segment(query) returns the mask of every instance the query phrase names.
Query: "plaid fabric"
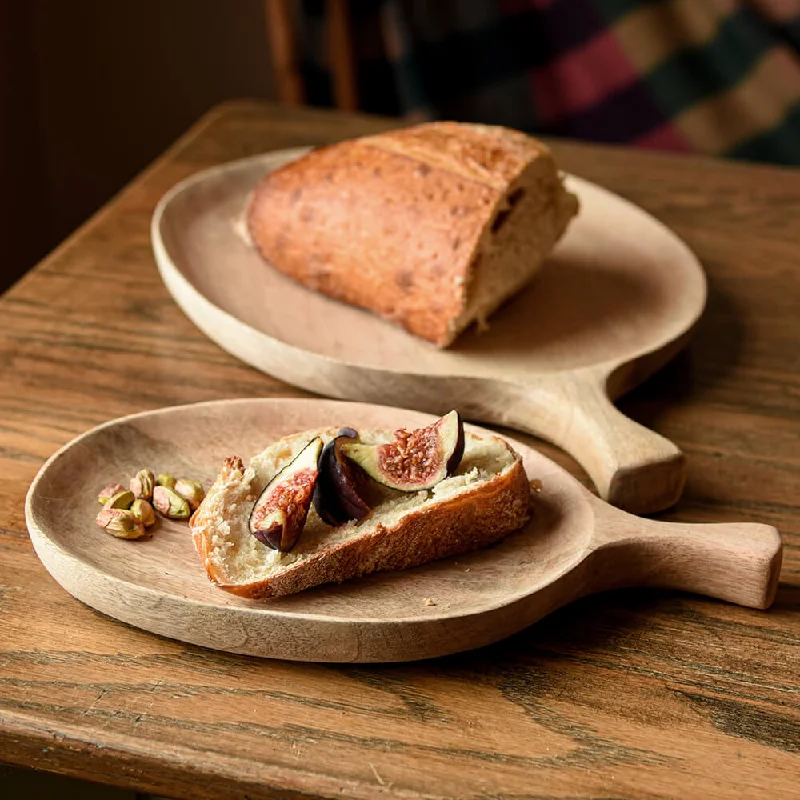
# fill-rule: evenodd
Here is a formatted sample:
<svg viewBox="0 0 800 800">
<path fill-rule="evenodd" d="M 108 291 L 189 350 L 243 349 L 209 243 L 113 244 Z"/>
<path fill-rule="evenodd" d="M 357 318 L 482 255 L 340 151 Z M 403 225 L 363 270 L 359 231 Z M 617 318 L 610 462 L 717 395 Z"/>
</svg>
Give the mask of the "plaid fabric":
<svg viewBox="0 0 800 800">
<path fill-rule="evenodd" d="M 502 124 L 531 132 L 668 150 L 694 152 L 787 164 L 800 164 L 800 0 L 453 0 L 351 0 L 350 7 L 361 109 L 418 119 L 452 119 Z M 331 104 L 330 79 L 325 62 L 322 33 L 325 5 L 321 0 L 302 0 L 304 71 L 308 99 L 314 104 Z"/>
</svg>

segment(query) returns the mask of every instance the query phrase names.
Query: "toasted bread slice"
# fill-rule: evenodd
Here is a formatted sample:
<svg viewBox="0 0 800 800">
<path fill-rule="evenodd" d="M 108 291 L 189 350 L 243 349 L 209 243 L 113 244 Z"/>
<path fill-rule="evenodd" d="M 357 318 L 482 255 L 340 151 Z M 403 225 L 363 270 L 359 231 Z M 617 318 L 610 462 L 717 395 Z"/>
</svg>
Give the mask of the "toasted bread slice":
<svg viewBox="0 0 800 800">
<path fill-rule="evenodd" d="M 377 571 L 402 569 L 487 546 L 524 525 L 530 517 L 530 487 L 519 456 L 501 438 L 465 432 L 465 453 L 456 473 L 429 490 L 405 494 L 375 484 L 369 486 L 371 513 L 363 520 L 332 527 L 323 523 L 312 506 L 301 537 L 291 552 L 285 553 L 268 548 L 249 533 L 248 520 L 256 499 L 272 477 L 312 439 L 319 436 L 326 442 L 336 436 L 337 428 L 301 432 L 277 441 L 253 459 L 246 469 L 239 457 L 230 457 L 190 522 L 195 547 L 212 581 L 226 591 L 248 598 L 267 598 L 294 593 L 323 583 L 338 582 Z M 392 441 L 392 431 L 359 431 L 361 441 L 371 444 Z"/>
</svg>

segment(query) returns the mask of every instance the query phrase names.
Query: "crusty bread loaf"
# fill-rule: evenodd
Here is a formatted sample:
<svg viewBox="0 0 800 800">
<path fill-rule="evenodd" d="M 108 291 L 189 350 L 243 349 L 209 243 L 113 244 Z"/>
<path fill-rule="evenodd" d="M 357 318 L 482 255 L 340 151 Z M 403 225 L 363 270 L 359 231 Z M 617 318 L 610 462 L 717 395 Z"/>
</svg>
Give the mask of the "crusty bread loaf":
<svg viewBox="0 0 800 800">
<path fill-rule="evenodd" d="M 381 315 L 443 348 L 474 320 L 481 324 L 497 307 L 531 279 L 578 210 L 578 200 L 565 189 L 548 147 L 527 135 L 506 128 L 439 121 L 319 148 L 265 176 L 253 192 L 245 215 L 249 236 L 264 258 L 277 269 L 310 288 Z"/>
<path fill-rule="evenodd" d="M 371 513 L 362 521 L 331 527 L 323 523 L 312 506 L 303 532 L 293 550 L 285 554 L 268 548 L 249 533 L 248 520 L 256 499 L 271 478 L 317 435 L 327 442 L 337 434 L 337 428 L 301 432 L 276 442 L 254 458 L 246 469 L 238 457 L 226 459 L 220 474 L 190 521 L 194 544 L 211 580 L 224 590 L 248 598 L 264 598 L 285 595 L 327 582 L 338 582 L 377 571 L 401 569 L 487 546 L 522 526 L 530 516 L 530 487 L 519 456 L 500 438 L 465 433 L 465 452 L 457 472 L 428 491 L 403 494 L 374 484 L 370 488 Z M 392 432 L 359 431 L 361 442 L 378 443 L 392 440 Z"/>
</svg>

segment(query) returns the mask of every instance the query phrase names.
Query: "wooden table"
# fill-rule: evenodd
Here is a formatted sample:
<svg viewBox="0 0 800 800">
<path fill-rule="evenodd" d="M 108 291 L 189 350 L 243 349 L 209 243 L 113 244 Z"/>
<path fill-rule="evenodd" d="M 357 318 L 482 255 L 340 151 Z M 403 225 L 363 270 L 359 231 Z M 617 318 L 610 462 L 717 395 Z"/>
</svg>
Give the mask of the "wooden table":
<svg viewBox="0 0 800 800">
<path fill-rule="evenodd" d="M 672 592 L 621 591 L 581 601 L 496 646 L 427 663 L 378 666 L 334 666 L 258 661 L 164 640 L 108 619 L 75 601 L 55 584 L 36 559 L 26 533 L 22 504 L 27 487 L 44 460 L 59 446 L 98 423 L 128 413 L 181 403 L 238 396 L 297 395 L 301 393 L 239 363 L 201 335 L 175 306 L 159 280 L 149 245 L 149 217 L 159 197 L 176 181 L 211 164 L 271 149 L 328 141 L 388 127 L 386 120 L 234 102 L 214 111 L 50 257 L 3 297 L 0 451 L 0 760 L 184 798 L 647 797 L 788 797 L 797 791 L 800 763 L 800 173 L 783 170 L 564 143 L 555 148 L 563 167 L 632 199 L 673 227 L 699 255 L 709 274 L 711 294 L 707 313 L 688 351 L 621 403 L 628 414 L 673 439 L 689 456 L 686 496 L 666 518 L 702 521 L 747 519 L 775 524 L 783 534 L 787 552 L 775 606 L 767 614 Z M 579 475 L 572 461 L 543 445 L 543 449 Z"/>
</svg>

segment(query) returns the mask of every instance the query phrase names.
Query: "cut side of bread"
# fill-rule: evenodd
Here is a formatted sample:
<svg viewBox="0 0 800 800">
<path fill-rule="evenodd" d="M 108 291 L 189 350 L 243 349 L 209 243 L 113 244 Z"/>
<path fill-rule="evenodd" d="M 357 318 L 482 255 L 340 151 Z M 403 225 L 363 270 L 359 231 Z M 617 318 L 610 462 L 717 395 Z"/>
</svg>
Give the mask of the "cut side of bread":
<svg viewBox="0 0 800 800">
<path fill-rule="evenodd" d="M 481 325 L 494 310 L 531 280 L 578 210 L 578 200 L 566 190 L 548 147 L 523 133 L 501 127 L 440 121 L 322 147 L 265 176 L 251 196 L 245 216 L 249 237 L 266 261 L 285 274 L 312 289 L 375 313 L 444 348 L 474 321 Z"/>
<path fill-rule="evenodd" d="M 530 486 L 519 456 L 499 437 L 465 433 L 465 453 L 455 474 L 437 484 L 433 489 L 409 494 L 370 484 L 367 499 L 373 511 L 364 519 L 334 527 L 324 524 L 312 506 L 299 542 L 287 553 L 270 549 L 250 533 L 248 523 L 255 501 L 272 477 L 296 456 L 307 443 L 319 435 L 325 443 L 336 436 L 337 428 L 301 432 L 275 442 L 254 458 L 246 468 L 238 457 L 227 458 L 219 475 L 190 521 L 194 544 L 211 580 L 222 589 L 247 598 L 267 598 L 294 593 L 323 583 L 339 582 L 378 571 L 402 569 L 485 547 L 524 525 L 530 517 Z M 359 431 L 360 440 L 368 445 L 392 441 L 393 432 Z"/>
</svg>

